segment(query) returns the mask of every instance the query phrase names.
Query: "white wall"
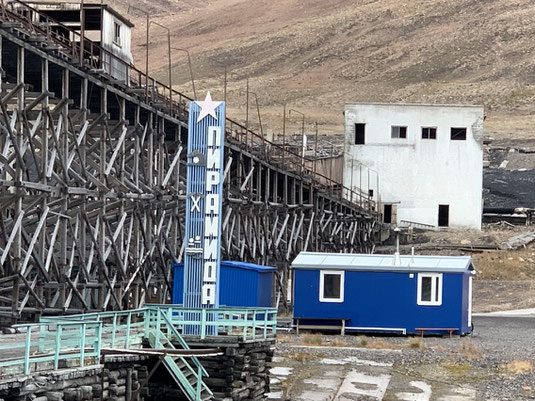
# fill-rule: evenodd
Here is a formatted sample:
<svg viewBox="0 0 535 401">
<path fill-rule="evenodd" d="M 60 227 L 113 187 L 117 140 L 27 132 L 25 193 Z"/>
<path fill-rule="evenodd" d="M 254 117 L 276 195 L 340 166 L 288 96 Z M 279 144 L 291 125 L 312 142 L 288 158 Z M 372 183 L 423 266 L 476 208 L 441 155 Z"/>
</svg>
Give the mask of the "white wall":
<svg viewBox="0 0 535 401">
<path fill-rule="evenodd" d="M 112 53 L 129 64 L 132 62 L 131 45 L 131 28 L 104 8 L 103 13 L 101 45 L 104 49 Z M 129 71 L 128 70 L 123 63 L 113 59 L 108 55 L 103 55 L 102 59 L 103 67 L 107 72 L 115 78 L 127 80 Z M 120 46 L 113 42 L 114 36 L 114 24 L 116 21 L 121 27 L 121 42 Z"/>
<path fill-rule="evenodd" d="M 386 203 L 397 204 L 397 223 L 403 220 L 438 226 L 438 204 L 449 205 L 449 227 L 460 228 L 481 228 L 482 203 L 482 145 L 484 109 L 480 106 L 422 105 L 410 104 L 347 104 L 345 110 L 346 130 L 344 172 L 344 186 L 374 189 L 374 199 Z M 377 181 L 375 177 L 368 182 L 367 175 L 362 176 L 355 169 L 351 172 L 352 158 L 377 171 L 379 176 L 379 200 L 377 196 Z M 450 127 L 467 127 L 467 139 L 454 141 L 450 139 Z M 355 145 L 355 123 L 365 123 L 365 145 Z M 391 139 L 391 126 L 407 126 L 407 139 Z M 421 139 L 422 126 L 437 127 L 437 139 Z"/>
</svg>

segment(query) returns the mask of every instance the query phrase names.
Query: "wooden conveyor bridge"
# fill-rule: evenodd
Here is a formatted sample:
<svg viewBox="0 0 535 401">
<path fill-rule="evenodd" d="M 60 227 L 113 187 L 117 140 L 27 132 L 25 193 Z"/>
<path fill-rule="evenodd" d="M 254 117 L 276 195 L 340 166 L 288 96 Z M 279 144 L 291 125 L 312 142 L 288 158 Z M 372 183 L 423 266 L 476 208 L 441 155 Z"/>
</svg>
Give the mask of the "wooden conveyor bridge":
<svg viewBox="0 0 535 401">
<path fill-rule="evenodd" d="M 190 99 L 128 65 L 128 80 L 113 79 L 100 68 L 102 57 L 114 58 L 86 37 L 82 42 L 78 34 L 22 2 L 16 0 L 0 6 L 0 311 L 0 319 L 7 323 L 36 319 L 43 315 L 141 308 L 146 302 L 166 303 L 171 290 L 171 262 L 181 261 L 184 253 L 185 164 L 188 134 L 187 103 Z M 304 167 L 300 156 L 277 145 L 232 120 L 227 120 L 226 136 L 222 255 L 225 260 L 242 260 L 279 267 L 278 284 L 284 295 L 290 262 L 299 251 L 370 252 L 374 246 L 374 235 L 379 227 L 375 206 L 365 194 L 354 192 Z"/>
</svg>

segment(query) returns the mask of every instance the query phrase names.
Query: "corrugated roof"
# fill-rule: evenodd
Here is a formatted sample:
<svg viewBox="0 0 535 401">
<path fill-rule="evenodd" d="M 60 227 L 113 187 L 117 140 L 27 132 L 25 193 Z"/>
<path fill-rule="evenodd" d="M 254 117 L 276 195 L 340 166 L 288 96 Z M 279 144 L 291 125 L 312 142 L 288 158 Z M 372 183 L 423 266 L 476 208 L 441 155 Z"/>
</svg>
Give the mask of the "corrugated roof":
<svg viewBox="0 0 535 401">
<path fill-rule="evenodd" d="M 468 256 L 452 256 L 400 255 L 401 266 L 394 266 L 394 255 L 368 254 L 351 254 L 329 253 L 301 252 L 293 261 L 291 267 L 295 269 L 321 269 L 369 271 L 408 272 L 446 272 L 457 273 L 475 270 L 472 263 L 472 258 Z"/>
</svg>

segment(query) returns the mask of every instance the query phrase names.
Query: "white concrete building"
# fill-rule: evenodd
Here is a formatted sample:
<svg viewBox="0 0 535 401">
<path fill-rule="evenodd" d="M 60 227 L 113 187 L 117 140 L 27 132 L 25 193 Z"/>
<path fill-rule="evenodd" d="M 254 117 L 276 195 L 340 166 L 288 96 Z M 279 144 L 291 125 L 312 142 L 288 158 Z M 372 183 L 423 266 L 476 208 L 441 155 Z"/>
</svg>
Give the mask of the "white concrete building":
<svg viewBox="0 0 535 401">
<path fill-rule="evenodd" d="M 401 225 L 420 224 L 438 227 L 467 228 L 481 229 L 482 208 L 483 130 L 484 110 L 481 106 L 399 104 L 374 104 L 352 103 L 345 106 L 345 142 L 344 185 L 355 190 L 360 189 L 368 193 L 378 204 L 385 221 Z M 358 163 L 369 167 L 370 171 L 363 172 Z"/>
</svg>

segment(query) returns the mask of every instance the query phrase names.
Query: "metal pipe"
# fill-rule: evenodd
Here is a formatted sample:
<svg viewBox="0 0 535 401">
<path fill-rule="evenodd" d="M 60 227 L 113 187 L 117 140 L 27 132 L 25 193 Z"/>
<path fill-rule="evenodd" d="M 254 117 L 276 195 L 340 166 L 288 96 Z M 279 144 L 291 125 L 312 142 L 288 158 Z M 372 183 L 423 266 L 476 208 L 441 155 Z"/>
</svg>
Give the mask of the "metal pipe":
<svg viewBox="0 0 535 401">
<path fill-rule="evenodd" d="M 286 121 L 286 104 L 284 104 L 283 109 L 283 139 L 282 141 L 283 149 L 285 149 L 285 139 Z"/>
<path fill-rule="evenodd" d="M 83 67 L 84 47 L 85 25 L 84 0 L 81 0 L 80 3 L 80 48 L 79 63 L 80 67 Z"/>
<path fill-rule="evenodd" d="M 143 13 L 146 15 L 146 42 L 145 44 L 146 48 L 145 57 L 146 55 L 145 66 L 145 99 L 148 104 L 148 99 L 149 97 L 148 92 L 149 84 L 148 86 L 149 72 L 149 46 L 150 24 L 150 15 L 147 11 L 137 7 L 129 5 L 126 13 L 130 13 L 130 9 L 134 9 Z M 141 82 L 140 83 L 141 86 Z"/>
<path fill-rule="evenodd" d="M 245 124 L 246 132 L 246 146 L 247 144 L 247 140 L 249 125 L 248 127 L 249 119 L 249 113 L 248 115 L 249 108 L 248 110 L 249 104 L 249 78 L 247 78 L 246 83 L 246 126 Z"/>
<path fill-rule="evenodd" d="M 226 105 L 227 99 L 227 66 L 225 66 L 224 69 L 224 101 Z"/>
<path fill-rule="evenodd" d="M 263 139 L 265 139 L 264 136 L 263 129 L 262 125 L 260 112 L 259 108 L 258 97 L 256 93 L 252 91 L 249 91 L 249 93 L 253 94 L 255 97 L 257 109 L 258 116 L 261 133 Z"/>
<path fill-rule="evenodd" d="M 294 109 L 290 109 L 289 111 L 289 115 L 291 115 L 292 111 L 301 115 L 302 116 L 302 120 L 301 139 L 301 143 L 302 147 L 301 156 L 302 161 L 301 164 L 303 167 L 304 163 L 305 148 L 304 143 L 304 129 L 305 115 L 302 113 Z"/>
<path fill-rule="evenodd" d="M 170 96 L 169 100 L 170 112 L 172 111 L 173 99 L 172 81 L 171 72 L 171 40 L 170 29 L 167 27 L 155 21 L 150 21 L 150 24 L 154 24 L 166 30 L 167 30 L 168 35 L 168 72 L 169 88 Z"/>
<path fill-rule="evenodd" d="M 316 120 L 315 125 L 315 132 L 316 130 L 315 137 L 315 147 L 314 151 L 315 155 L 313 170 L 313 171 L 315 175 L 317 171 L 318 151 L 318 124 Z"/>
<path fill-rule="evenodd" d="M 331 156 L 329 166 L 329 177 L 331 181 L 334 181 L 333 176 L 333 167 L 332 163 L 334 155 L 334 145 L 331 141 Z"/>
<path fill-rule="evenodd" d="M 172 47 L 171 49 L 184 52 L 187 54 L 190 77 L 191 80 L 194 97 L 196 99 L 197 99 L 196 90 L 193 73 L 191 59 L 189 51 L 185 49 L 178 48 Z M 225 103 L 226 101 L 226 87 L 225 89 Z M 225 78 L 226 76 L 226 68 L 225 70 Z"/>
<path fill-rule="evenodd" d="M 150 17 L 148 13 L 146 15 L 146 49 L 145 78 L 145 82 L 146 87 L 145 89 L 146 101 L 148 104 L 149 100 L 149 44 L 150 32 L 149 34 L 150 26 Z"/>
<path fill-rule="evenodd" d="M 350 190 L 351 202 L 353 202 L 354 184 L 353 185 L 354 171 L 354 160 L 355 159 L 351 158 L 351 167 L 350 182 L 351 180 L 350 186 Z"/>
</svg>

